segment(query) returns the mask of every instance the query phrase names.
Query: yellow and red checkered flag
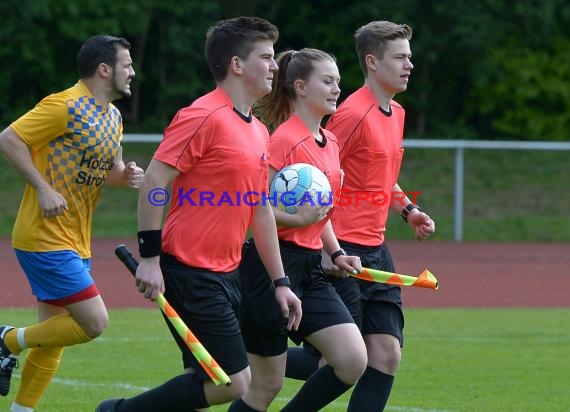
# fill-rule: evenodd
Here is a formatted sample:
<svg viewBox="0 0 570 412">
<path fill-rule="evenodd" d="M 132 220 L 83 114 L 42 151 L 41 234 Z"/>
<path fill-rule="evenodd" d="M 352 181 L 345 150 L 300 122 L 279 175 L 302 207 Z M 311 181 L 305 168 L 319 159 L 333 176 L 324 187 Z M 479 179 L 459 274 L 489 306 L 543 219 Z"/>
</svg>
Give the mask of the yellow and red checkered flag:
<svg viewBox="0 0 570 412">
<path fill-rule="evenodd" d="M 160 308 L 174 327 L 182 339 L 205 371 L 210 377 L 216 385 L 224 384 L 228 385 L 232 383 L 229 377 L 186 325 L 162 294 L 158 294 L 157 303 Z"/>
<path fill-rule="evenodd" d="M 437 290 L 439 286 L 439 283 L 435 276 L 427 269 L 422 272 L 418 277 L 393 273 L 369 268 L 363 268 L 361 272 L 356 274 L 350 274 L 350 276 L 364 280 L 401 286 L 412 286 L 432 289 Z"/>
<path fill-rule="evenodd" d="M 191 352 L 198 361 L 203 369 L 216 385 L 225 384 L 226 386 L 231 384 L 230 378 L 210 354 L 167 301 L 161 292 L 159 294 L 156 302 L 164 314 L 176 330 Z M 136 270 L 138 263 L 125 245 L 118 245 L 115 250 L 116 255 L 125 265 L 134 277 Z"/>
</svg>

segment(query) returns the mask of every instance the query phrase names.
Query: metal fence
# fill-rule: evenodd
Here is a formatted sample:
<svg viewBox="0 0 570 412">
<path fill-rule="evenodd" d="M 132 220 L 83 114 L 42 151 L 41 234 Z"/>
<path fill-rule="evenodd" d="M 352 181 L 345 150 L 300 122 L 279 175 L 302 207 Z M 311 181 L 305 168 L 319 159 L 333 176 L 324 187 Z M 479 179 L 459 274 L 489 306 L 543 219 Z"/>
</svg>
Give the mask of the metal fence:
<svg viewBox="0 0 570 412">
<path fill-rule="evenodd" d="M 570 151 L 570 142 L 508 141 L 468 140 L 438 140 L 404 139 L 404 147 L 409 148 L 438 149 L 450 149 L 455 151 L 454 172 L 454 240 L 460 242 L 463 238 L 463 208 L 464 186 L 464 161 L 466 149 L 520 150 L 563 151 Z M 126 134 L 123 141 L 128 142 L 151 143 L 159 142 L 162 138 L 162 134 Z"/>
</svg>

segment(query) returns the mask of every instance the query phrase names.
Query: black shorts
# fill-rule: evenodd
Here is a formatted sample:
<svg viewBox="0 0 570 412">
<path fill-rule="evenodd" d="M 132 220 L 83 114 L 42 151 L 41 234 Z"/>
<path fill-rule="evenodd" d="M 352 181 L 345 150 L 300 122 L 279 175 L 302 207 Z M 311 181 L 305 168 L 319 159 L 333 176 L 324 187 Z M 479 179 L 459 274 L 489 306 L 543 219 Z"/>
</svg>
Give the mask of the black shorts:
<svg viewBox="0 0 570 412">
<path fill-rule="evenodd" d="M 320 251 L 309 250 L 287 242 L 280 241 L 280 250 L 285 272 L 289 276 L 293 292 L 301 299 L 303 314 L 298 331 L 287 332 L 287 319 L 283 317 L 270 285 L 269 278 L 253 242 L 248 240 L 239 270 L 242 283 L 242 302 L 241 323 L 244 340 L 248 352 L 263 356 L 274 356 L 284 353 L 287 349 L 289 336 L 297 345 L 306 337 L 322 329 L 338 324 L 353 323 L 352 317 L 336 292 L 324 274 L 320 265 L 321 255 Z"/>
<path fill-rule="evenodd" d="M 162 254 L 160 262 L 165 284 L 165 298 L 210 354 L 228 375 L 232 375 L 248 367 L 247 355 L 241 334 L 238 317 L 240 301 L 239 278 L 238 272 L 222 273 L 189 267 L 178 261 L 172 255 Z M 165 318 L 166 322 L 182 353 L 184 368 L 192 368 L 205 380 L 209 378 L 170 322 Z"/>
<path fill-rule="evenodd" d="M 359 327 L 364 335 L 381 333 L 392 335 L 399 339 L 401 347 L 405 339 L 403 335 L 404 319 L 402 308 L 401 291 L 399 286 L 390 285 L 362 280 L 350 277 L 343 279 L 330 277 L 331 281 L 352 315 L 355 322 Z M 338 241 L 348 255 L 355 255 L 360 257 L 363 267 L 391 272 L 395 272 L 395 267 L 389 250 L 386 244 L 375 247 L 362 246 L 347 242 Z"/>
</svg>

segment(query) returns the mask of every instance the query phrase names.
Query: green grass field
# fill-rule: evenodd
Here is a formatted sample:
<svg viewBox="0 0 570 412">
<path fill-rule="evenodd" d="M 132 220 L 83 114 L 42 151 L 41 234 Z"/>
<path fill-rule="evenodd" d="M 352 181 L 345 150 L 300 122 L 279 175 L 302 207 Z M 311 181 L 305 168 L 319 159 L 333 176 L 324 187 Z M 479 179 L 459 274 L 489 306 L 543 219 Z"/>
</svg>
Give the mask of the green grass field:
<svg viewBox="0 0 570 412">
<path fill-rule="evenodd" d="M 406 341 L 401 368 L 396 380 L 387 411 L 410 412 L 508 411 L 564 412 L 570 408 L 570 393 L 567 386 L 570 381 L 570 309 L 407 309 L 406 314 Z M 97 341 L 67 349 L 60 369 L 37 409 L 43 412 L 74 412 L 93 411 L 100 400 L 110 397 L 130 396 L 161 383 L 181 371 L 181 365 L 179 353 L 166 328 L 158 310 L 130 309 L 111 311 L 109 329 Z M 5 309 L 0 311 L 1 320 L 18 325 L 31 323 L 36 319 L 33 310 Z M 300 386 L 297 381 L 288 380 L 269 411 L 277 411 Z M 19 372 L 15 371 L 13 389 L 7 398 L 0 398 L 0 411 L 8 410 L 19 384 Z M 329 411 L 345 411 L 348 400 L 348 393 L 324 410 Z M 215 412 L 227 410 L 227 405 L 210 408 Z"/>
<path fill-rule="evenodd" d="M 566 205 L 570 203 L 570 192 L 567 188 L 568 169 L 567 152 L 543 152 L 487 150 L 467 150 L 465 158 L 464 241 L 570 241 L 570 221 L 567 217 Z M 407 149 L 399 181 L 405 191 L 421 191 L 418 201 L 435 220 L 437 224 L 436 240 L 453 240 L 453 168 L 454 152 L 450 150 Z M 137 195 L 135 191 L 116 188 L 106 188 L 94 217 L 93 232 L 95 236 L 119 236 L 132 235 L 136 227 L 136 213 Z M 10 234 L 21 196 L 23 185 L 21 178 L 7 164 L 6 160 L 0 155 L 0 236 Z M 125 144 L 124 153 L 126 160 L 135 160 L 146 168 L 156 144 Z M 388 222 L 389 238 L 394 239 L 411 239 L 411 231 L 396 214 L 392 214 Z"/>
</svg>

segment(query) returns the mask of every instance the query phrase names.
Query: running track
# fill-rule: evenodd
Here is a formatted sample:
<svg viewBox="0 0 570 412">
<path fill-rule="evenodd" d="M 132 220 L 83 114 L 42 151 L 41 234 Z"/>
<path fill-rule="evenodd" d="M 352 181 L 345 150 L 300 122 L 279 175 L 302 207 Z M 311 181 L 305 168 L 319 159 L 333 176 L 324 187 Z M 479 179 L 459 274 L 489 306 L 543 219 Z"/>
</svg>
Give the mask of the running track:
<svg viewBox="0 0 570 412">
<path fill-rule="evenodd" d="M 393 241 L 389 243 L 399 273 L 417 276 L 427 267 L 438 279 L 440 286 L 438 291 L 404 286 L 404 303 L 406 307 L 428 307 L 433 308 L 450 307 L 570 307 L 570 294 L 567 287 L 570 282 L 570 244 L 548 243 L 460 243 L 428 241 L 424 243 Z M 131 239 L 95 239 L 92 243 L 93 256 L 92 273 L 108 308 L 141 307 L 155 307 L 139 294 L 134 285 L 133 279 L 124 267 L 114 256 L 114 247 L 123 242 L 135 253 L 137 244 Z M 0 307 L 31 307 L 35 302 L 29 291 L 27 282 L 17 263 L 8 238 L 0 238 Z"/>
</svg>

